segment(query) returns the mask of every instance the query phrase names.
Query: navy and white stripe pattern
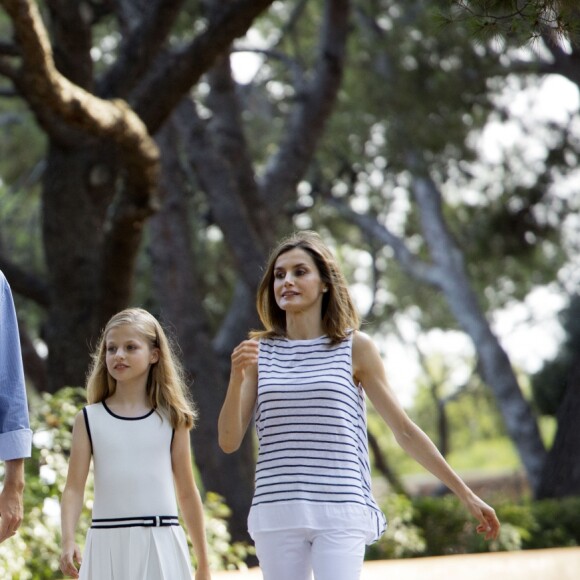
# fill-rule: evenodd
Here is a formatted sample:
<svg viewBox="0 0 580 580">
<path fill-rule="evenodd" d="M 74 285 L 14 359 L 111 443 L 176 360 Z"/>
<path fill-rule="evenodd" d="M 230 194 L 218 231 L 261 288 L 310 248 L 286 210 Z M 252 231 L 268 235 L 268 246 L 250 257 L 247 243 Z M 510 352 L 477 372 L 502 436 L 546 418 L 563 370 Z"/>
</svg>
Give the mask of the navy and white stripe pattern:
<svg viewBox="0 0 580 580">
<path fill-rule="evenodd" d="M 107 529 L 133 527 L 156 527 L 179 526 L 178 516 L 145 516 L 143 517 L 137 517 L 133 518 L 129 517 L 119 518 L 101 518 L 97 519 L 93 518 L 91 528 L 96 529 Z"/>
<path fill-rule="evenodd" d="M 256 470 L 256 483 L 253 506 L 278 503 L 307 502 L 315 504 L 355 504 L 367 507 L 375 513 L 378 523 L 383 517 L 372 495 L 366 424 L 366 411 L 364 394 L 361 388 L 354 384 L 352 376 L 352 336 L 333 346 L 326 336 L 312 340 L 262 339 L 260 343 L 258 395 L 255 417 L 259 446 L 259 455 Z"/>
</svg>

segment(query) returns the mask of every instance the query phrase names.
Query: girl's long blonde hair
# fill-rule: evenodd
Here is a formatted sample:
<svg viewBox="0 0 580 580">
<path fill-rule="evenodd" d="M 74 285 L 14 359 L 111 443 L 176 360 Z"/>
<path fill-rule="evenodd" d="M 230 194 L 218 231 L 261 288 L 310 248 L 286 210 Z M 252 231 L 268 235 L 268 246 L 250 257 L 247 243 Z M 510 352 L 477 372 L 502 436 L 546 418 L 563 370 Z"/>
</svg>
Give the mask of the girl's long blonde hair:
<svg viewBox="0 0 580 580">
<path fill-rule="evenodd" d="M 159 353 L 158 361 L 151 366 L 147 383 L 147 395 L 152 408 L 168 418 L 174 430 L 181 427 L 192 428 L 197 417 L 197 412 L 190 398 L 184 371 L 165 332 L 157 319 L 148 312 L 140 308 L 129 308 L 118 313 L 111 318 L 104 329 L 92 357 L 93 361 L 87 378 L 87 397 L 89 404 L 101 402 L 114 394 L 116 390 L 116 381 L 109 373 L 106 366 L 106 338 L 109 330 L 122 326 L 129 326 L 135 329 L 148 343 L 150 347 L 158 349 Z"/>
<path fill-rule="evenodd" d="M 274 267 L 279 256 L 293 249 L 300 248 L 311 256 L 318 270 L 321 280 L 329 290 L 323 296 L 321 315 L 322 326 L 326 335 L 331 339 L 331 343 L 335 344 L 343 340 L 353 331 L 359 328 L 361 321 L 351 298 L 346 280 L 333 254 L 317 232 L 306 230 L 296 233 L 280 241 L 271 253 L 257 293 L 257 308 L 264 330 L 254 331 L 249 335 L 253 338 L 270 338 L 286 335 L 286 314 L 276 303 L 274 292 Z"/>
</svg>

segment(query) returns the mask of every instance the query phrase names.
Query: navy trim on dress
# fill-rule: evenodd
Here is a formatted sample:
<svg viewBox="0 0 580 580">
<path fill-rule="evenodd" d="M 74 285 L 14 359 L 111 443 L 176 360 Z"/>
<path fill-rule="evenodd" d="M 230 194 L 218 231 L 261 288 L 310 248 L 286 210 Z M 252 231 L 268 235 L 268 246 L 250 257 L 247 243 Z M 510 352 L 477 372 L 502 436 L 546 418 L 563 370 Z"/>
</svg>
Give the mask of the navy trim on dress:
<svg viewBox="0 0 580 580">
<path fill-rule="evenodd" d="M 84 418 L 87 431 L 90 443 L 91 450 L 91 454 L 94 455 L 92 437 L 89 423 L 88 414 L 85 406 L 82 410 L 83 412 Z"/>
<path fill-rule="evenodd" d="M 148 516 L 129 518 L 131 517 L 117 518 L 93 519 L 91 527 L 93 529 L 109 529 L 116 528 L 139 527 L 158 527 L 179 526 L 178 516 L 168 516 Z"/>
<path fill-rule="evenodd" d="M 102 404 L 107 412 L 112 416 L 118 419 L 132 421 L 145 419 L 151 415 L 155 412 L 155 409 L 151 409 L 149 412 L 142 416 L 134 417 L 129 417 L 121 416 L 116 414 L 109 408 L 104 400 L 103 399 Z"/>
</svg>

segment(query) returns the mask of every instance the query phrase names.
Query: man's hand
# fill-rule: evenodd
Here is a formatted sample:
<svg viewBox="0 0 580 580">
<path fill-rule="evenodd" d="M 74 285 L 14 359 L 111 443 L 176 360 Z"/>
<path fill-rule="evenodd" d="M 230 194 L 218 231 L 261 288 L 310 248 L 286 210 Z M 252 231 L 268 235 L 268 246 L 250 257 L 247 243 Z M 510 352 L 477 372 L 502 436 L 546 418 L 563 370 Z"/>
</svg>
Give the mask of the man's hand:
<svg viewBox="0 0 580 580">
<path fill-rule="evenodd" d="M 23 518 L 24 465 L 23 459 L 5 461 L 5 478 L 3 488 L 0 494 L 0 543 L 16 534 Z"/>
</svg>

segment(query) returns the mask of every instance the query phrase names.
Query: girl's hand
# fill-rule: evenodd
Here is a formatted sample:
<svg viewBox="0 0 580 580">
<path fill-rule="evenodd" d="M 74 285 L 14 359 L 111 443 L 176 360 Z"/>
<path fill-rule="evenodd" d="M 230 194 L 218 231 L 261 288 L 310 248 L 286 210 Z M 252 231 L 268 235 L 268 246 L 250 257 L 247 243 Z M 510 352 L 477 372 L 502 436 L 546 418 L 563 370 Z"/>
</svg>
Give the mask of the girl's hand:
<svg viewBox="0 0 580 580">
<path fill-rule="evenodd" d="M 60 558 L 60 569 L 65 575 L 74 578 L 79 578 L 79 573 L 75 563 L 81 564 L 82 560 L 81 552 L 77 544 L 63 547 Z"/>
<path fill-rule="evenodd" d="M 476 529 L 477 533 L 484 534 L 485 540 L 494 540 L 498 537 L 500 529 L 500 523 L 493 508 L 487 504 L 477 496 L 473 495 L 466 503 L 467 508 L 472 515 L 480 522 Z"/>
<path fill-rule="evenodd" d="M 257 365 L 259 352 L 259 343 L 255 340 L 245 340 L 238 345 L 233 351 L 231 357 L 232 375 L 240 374 L 243 376 L 246 369 L 253 365 Z"/>
</svg>

